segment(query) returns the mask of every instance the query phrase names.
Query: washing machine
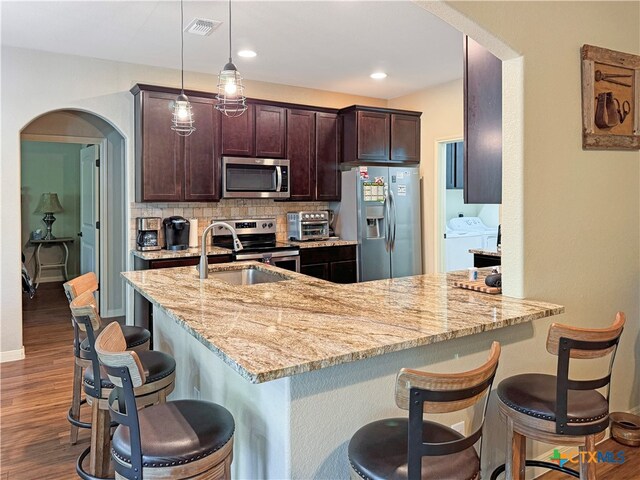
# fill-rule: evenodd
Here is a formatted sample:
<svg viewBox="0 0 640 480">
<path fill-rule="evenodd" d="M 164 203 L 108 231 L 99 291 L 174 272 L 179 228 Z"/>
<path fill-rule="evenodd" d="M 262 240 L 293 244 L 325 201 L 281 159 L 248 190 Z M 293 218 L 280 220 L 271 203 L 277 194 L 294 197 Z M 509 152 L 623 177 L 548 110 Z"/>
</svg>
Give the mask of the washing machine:
<svg viewBox="0 0 640 480">
<path fill-rule="evenodd" d="M 471 249 L 478 249 L 495 250 L 497 245 L 497 227 L 487 227 L 479 217 L 457 217 L 449 220 L 446 228 L 445 251 L 445 270 L 448 271 L 465 269 L 473 266 L 473 254 L 468 251 Z"/>
</svg>

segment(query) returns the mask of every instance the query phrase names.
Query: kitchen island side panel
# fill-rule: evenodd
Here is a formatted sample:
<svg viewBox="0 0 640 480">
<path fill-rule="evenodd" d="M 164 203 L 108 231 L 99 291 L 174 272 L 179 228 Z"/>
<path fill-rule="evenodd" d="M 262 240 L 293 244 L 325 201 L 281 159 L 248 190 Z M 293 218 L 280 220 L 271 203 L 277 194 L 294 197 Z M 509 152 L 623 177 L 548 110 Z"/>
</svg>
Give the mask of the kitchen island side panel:
<svg viewBox="0 0 640 480">
<path fill-rule="evenodd" d="M 292 479 L 290 456 L 290 394 L 289 377 L 254 385 L 240 376 L 161 309 L 154 305 L 154 329 L 153 333 L 154 349 L 170 354 L 176 359 L 176 387 L 168 400 L 189 399 L 207 400 L 220 404 L 230 411 L 235 420 L 234 449 L 232 468 L 232 477 L 238 479 Z"/>
</svg>

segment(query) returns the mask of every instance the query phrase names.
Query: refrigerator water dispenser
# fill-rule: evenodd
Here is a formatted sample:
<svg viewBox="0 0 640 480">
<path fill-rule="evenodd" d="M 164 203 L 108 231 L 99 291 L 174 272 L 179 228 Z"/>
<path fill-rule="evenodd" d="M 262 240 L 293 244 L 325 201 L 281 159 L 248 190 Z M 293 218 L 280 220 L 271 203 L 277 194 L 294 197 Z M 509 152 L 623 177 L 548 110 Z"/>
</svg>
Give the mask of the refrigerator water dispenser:
<svg viewBox="0 0 640 480">
<path fill-rule="evenodd" d="M 384 210 L 382 206 L 371 206 L 366 208 L 366 238 L 370 239 L 383 238 L 385 237 L 385 230 L 384 225 L 385 219 L 384 214 Z"/>
</svg>

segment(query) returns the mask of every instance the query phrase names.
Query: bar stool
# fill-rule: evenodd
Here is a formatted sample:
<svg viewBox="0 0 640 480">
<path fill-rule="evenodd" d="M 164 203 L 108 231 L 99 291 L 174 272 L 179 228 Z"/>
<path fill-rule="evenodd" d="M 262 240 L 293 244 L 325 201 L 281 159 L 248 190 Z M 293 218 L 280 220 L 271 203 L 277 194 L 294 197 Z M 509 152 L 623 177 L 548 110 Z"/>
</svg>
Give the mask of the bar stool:
<svg viewBox="0 0 640 480">
<path fill-rule="evenodd" d="M 603 438 L 609 423 L 609 400 L 611 373 L 617 347 L 625 322 L 625 315 L 618 311 L 614 324 L 604 329 L 586 329 L 553 323 L 549 330 L 546 346 L 549 353 L 558 356 L 557 375 L 537 374 L 522 374 L 510 377 L 500 382 L 497 390 L 499 411 L 507 422 L 507 463 L 495 469 L 490 479 L 494 480 L 506 469 L 506 478 L 512 480 L 524 480 L 526 466 L 542 467 L 560 471 L 583 480 L 596 480 L 595 463 L 587 461 L 587 451 L 593 452 L 597 441 Z M 580 472 L 553 463 L 526 459 L 526 438 L 556 445 L 578 445 L 580 453 Z M 595 359 L 611 355 L 608 367 L 608 374 L 601 378 L 586 380 L 573 380 L 569 378 L 570 359 Z M 607 386 L 606 397 L 596 390 Z"/>
<path fill-rule="evenodd" d="M 108 397 L 112 418 L 120 424 L 113 435 L 112 454 L 115 463 L 116 479 L 231 479 L 230 468 L 232 460 L 235 423 L 232 414 L 223 407 L 211 402 L 191 400 L 179 400 L 136 410 L 136 390 L 147 381 L 145 370 L 135 352 L 125 351 L 125 342 L 118 324 L 111 324 L 102 331 L 96 342 L 96 351 L 109 376 L 110 381 L 116 386 Z"/>
<path fill-rule="evenodd" d="M 71 425 L 70 438 L 70 443 L 75 446 L 78 436 L 78 428 L 91 428 L 91 423 L 79 421 L 81 405 L 87 403 L 82 398 L 82 384 L 83 370 L 92 364 L 89 355 L 90 346 L 87 338 L 80 340 L 80 334 L 76 322 L 72 321 L 74 328 L 74 370 L 72 392 L 72 403 L 67 416 Z M 88 291 L 95 292 L 98 288 L 97 278 L 94 272 L 89 272 L 65 283 L 63 286 L 69 303 L 78 296 Z M 141 327 L 133 326 L 124 326 L 123 330 L 127 343 L 127 348 L 139 351 L 149 350 L 151 335 L 149 331 Z"/>
<path fill-rule="evenodd" d="M 90 347 L 89 352 L 91 365 L 85 369 L 83 382 L 86 399 L 91 406 L 92 418 L 90 447 L 85 450 L 81 456 L 83 458 L 90 454 L 89 470 L 92 475 L 102 478 L 109 473 L 110 428 L 108 396 L 114 385 L 108 378 L 104 369 L 100 367 L 95 348 L 95 331 L 101 326 L 101 320 L 97 310 L 95 298 L 92 292 L 88 291 L 73 299 L 70 306 L 73 317 L 79 329 L 86 332 Z M 176 362 L 171 356 L 161 352 L 147 350 L 135 353 L 144 369 L 145 381 L 136 388 L 135 397 L 138 407 L 166 402 L 166 397 L 174 388 Z M 116 321 L 108 324 L 120 327 Z M 126 340 L 122 341 L 126 349 Z"/>
<path fill-rule="evenodd" d="M 500 354 L 499 342 L 493 342 L 487 363 L 471 371 L 453 374 L 430 373 L 402 368 L 397 378 L 395 398 L 397 407 L 409 411 L 409 418 L 394 418 L 375 421 L 359 429 L 351 439 L 348 448 L 351 480 L 452 479 L 470 480 L 480 478 L 481 439 L 485 413 Z M 458 411 L 476 406 L 484 397 L 484 403 L 479 427 L 467 437 L 442 424 L 424 420 L 424 413 L 444 413 Z M 480 457 L 473 447 L 480 439 Z"/>
</svg>

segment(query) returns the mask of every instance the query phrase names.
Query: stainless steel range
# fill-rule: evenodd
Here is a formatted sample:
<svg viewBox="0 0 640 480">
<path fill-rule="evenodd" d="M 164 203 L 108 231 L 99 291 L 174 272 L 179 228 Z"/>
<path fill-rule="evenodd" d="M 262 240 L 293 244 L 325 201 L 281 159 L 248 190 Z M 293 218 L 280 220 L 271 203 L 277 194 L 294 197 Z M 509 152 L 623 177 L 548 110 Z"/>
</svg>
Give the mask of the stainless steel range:
<svg viewBox="0 0 640 480">
<path fill-rule="evenodd" d="M 212 219 L 212 221 L 223 221 L 233 226 L 243 247 L 241 251 L 233 253 L 234 261 L 256 260 L 282 268 L 298 272 L 300 271 L 299 247 L 289 243 L 276 241 L 276 218 L 255 218 L 253 219 Z M 233 240 L 229 230 L 219 225 L 212 230 L 213 245 L 233 249 Z"/>
</svg>

